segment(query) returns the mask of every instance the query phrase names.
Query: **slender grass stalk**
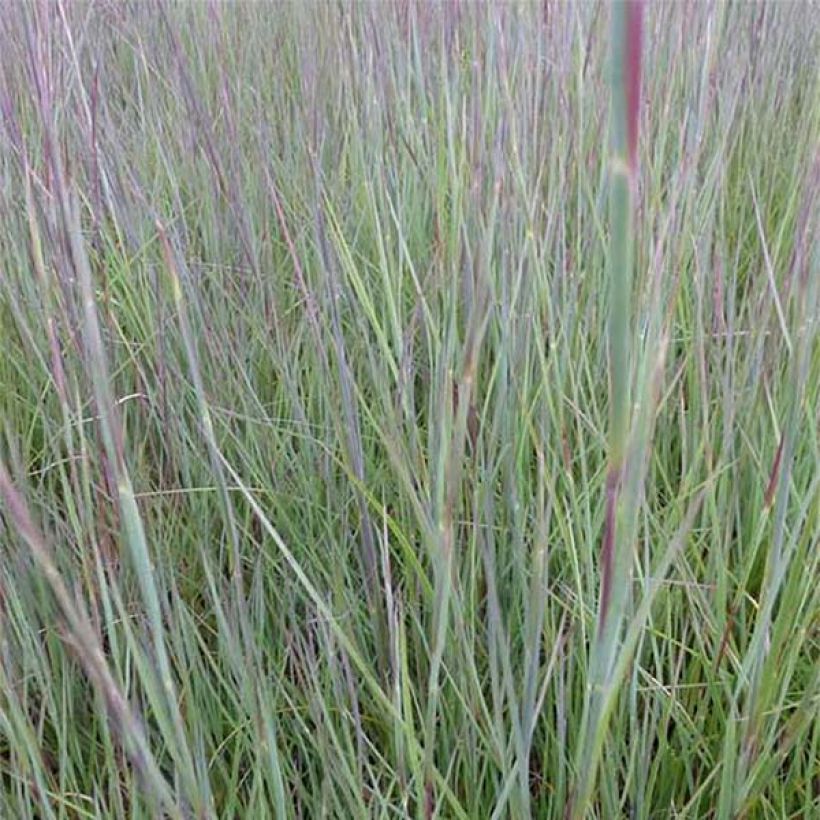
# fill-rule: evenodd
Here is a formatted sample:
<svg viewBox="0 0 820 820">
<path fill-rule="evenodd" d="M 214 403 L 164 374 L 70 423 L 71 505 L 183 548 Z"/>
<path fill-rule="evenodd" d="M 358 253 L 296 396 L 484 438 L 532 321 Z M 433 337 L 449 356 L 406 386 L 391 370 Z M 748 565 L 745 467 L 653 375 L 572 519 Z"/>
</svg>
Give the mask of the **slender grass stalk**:
<svg viewBox="0 0 820 820">
<path fill-rule="evenodd" d="M 800 540 L 786 533 L 785 520 L 798 436 L 805 424 L 804 411 L 811 352 L 815 348 L 820 300 L 820 244 L 818 240 L 817 200 L 820 196 L 820 158 L 819 154 L 810 172 L 810 185 L 802 207 L 805 215 L 803 236 L 799 237 L 795 262 L 796 277 L 792 315 L 795 332 L 790 335 L 776 289 L 772 294 L 788 355 L 788 387 L 783 402 L 783 426 L 764 495 L 763 519 L 765 525 L 771 515 L 771 534 L 768 544 L 758 613 L 751 633 L 748 652 L 734 694 L 734 709 L 744 720 L 737 748 L 732 748 L 727 734 L 726 760 L 718 811 L 720 820 L 743 815 L 754 799 L 754 765 L 778 755 L 774 749 L 777 742 L 767 725 L 766 716 L 771 710 L 783 708 L 780 699 L 778 652 L 783 652 L 782 640 L 789 640 L 781 629 L 773 631 L 774 613 L 779 606 L 781 618 L 796 605 L 795 597 L 782 592 L 797 553 L 801 550 Z M 776 288 L 767 252 L 766 265 L 772 287 Z M 808 506 L 817 490 L 807 493 Z M 757 224 L 760 229 L 759 212 L 755 203 Z M 802 709 L 793 716 L 797 721 Z M 818 527 L 815 520 L 815 539 Z"/>
<path fill-rule="evenodd" d="M 115 680 L 106 661 L 105 654 L 89 616 L 68 589 L 56 564 L 46 541 L 34 522 L 23 497 L 15 487 L 5 464 L 0 460 L 0 494 L 19 534 L 29 548 L 36 565 L 49 585 L 74 645 L 75 654 L 92 684 L 104 702 L 117 729 L 127 754 L 144 781 L 148 795 L 153 798 L 157 806 L 174 818 L 182 819 L 184 815 L 157 763 L 139 718 L 130 706 L 121 688 Z"/>
<path fill-rule="evenodd" d="M 612 3 L 609 204 L 609 245 L 607 255 L 607 273 L 609 285 L 608 338 L 610 404 L 604 529 L 600 555 L 601 578 L 597 628 L 590 651 L 590 668 L 584 708 L 584 730 L 578 756 L 578 777 L 571 805 L 571 817 L 581 819 L 585 814 L 592 795 L 608 720 L 604 704 L 616 682 L 612 673 L 622 647 L 621 631 L 628 612 L 633 550 L 629 521 L 637 515 L 635 494 L 624 498 L 625 471 L 632 418 L 631 406 L 634 336 L 632 313 L 634 250 L 634 212 L 637 187 L 638 130 L 640 111 L 643 3 L 639 0 L 616 0 Z M 638 470 L 638 464 L 630 464 L 632 470 Z"/>
</svg>

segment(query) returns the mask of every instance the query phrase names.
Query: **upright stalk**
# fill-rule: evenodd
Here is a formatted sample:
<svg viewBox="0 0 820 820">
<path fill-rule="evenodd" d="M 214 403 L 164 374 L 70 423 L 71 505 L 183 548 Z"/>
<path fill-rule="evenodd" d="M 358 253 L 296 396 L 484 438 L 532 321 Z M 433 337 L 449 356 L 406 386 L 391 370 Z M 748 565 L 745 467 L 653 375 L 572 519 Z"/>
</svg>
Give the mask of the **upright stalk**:
<svg viewBox="0 0 820 820">
<path fill-rule="evenodd" d="M 642 19 L 642 0 L 614 0 L 612 7 L 610 146 L 609 243 L 607 262 L 609 293 L 608 347 L 610 408 L 609 415 L 609 450 L 606 486 L 606 510 L 601 553 L 601 581 L 597 631 L 591 650 L 589 680 L 586 694 L 581 746 L 579 750 L 576 787 L 567 815 L 581 819 L 591 799 L 609 717 L 617 687 L 614 671 L 621 643 L 621 634 L 628 602 L 628 590 L 631 573 L 631 540 L 626 533 L 633 528 L 624 526 L 625 512 L 622 508 L 621 493 L 625 470 L 630 424 L 630 389 L 632 358 L 632 326 L 630 306 L 634 255 L 633 217 L 637 170 L 637 150 L 641 73 Z"/>
</svg>

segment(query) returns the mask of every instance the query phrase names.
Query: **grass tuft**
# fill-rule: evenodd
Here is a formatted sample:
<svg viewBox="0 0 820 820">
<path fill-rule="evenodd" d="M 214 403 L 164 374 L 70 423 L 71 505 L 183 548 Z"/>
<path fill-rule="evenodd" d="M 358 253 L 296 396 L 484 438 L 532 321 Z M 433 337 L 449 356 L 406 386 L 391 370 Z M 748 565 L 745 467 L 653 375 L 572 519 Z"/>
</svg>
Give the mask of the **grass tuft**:
<svg viewBox="0 0 820 820">
<path fill-rule="evenodd" d="M 11 4 L 0 17 L 0 725 L 0 818 L 440 818 L 799 818 L 819 816 L 820 482 L 818 306 L 820 302 L 819 28 L 807 5 L 614 2 L 593 4 L 47 4 Z"/>
</svg>

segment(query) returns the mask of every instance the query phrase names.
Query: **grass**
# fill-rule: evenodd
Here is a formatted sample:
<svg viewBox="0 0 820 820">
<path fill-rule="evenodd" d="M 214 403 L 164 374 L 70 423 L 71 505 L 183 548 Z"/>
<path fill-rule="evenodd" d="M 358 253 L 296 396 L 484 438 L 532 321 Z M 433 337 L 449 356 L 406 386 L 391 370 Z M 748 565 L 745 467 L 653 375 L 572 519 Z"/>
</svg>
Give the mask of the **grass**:
<svg viewBox="0 0 820 820">
<path fill-rule="evenodd" d="M 820 440 L 818 436 L 820 237 L 820 32 L 809 4 L 235 4 L 97 4 L 12 4 L 0 24 L 0 215 L 0 816 L 25 819 L 98 817 L 805 818 L 820 815 Z"/>
</svg>

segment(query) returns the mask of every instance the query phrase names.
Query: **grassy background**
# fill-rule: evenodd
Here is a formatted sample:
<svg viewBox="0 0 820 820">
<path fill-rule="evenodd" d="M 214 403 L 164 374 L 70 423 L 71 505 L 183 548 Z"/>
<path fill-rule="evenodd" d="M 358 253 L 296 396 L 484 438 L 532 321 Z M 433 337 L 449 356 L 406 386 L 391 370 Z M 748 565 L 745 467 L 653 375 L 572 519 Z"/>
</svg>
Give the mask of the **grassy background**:
<svg viewBox="0 0 820 820">
<path fill-rule="evenodd" d="M 606 4 L 96 4 L 10 4 L 0 24 L 0 551 L 0 817 L 19 818 L 142 817 L 655 817 L 779 818 L 820 816 L 820 519 L 818 413 L 820 30 L 810 3 L 649 3 L 644 20 L 643 89 L 629 241 L 635 268 L 623 291 L 609 285 L 620 258 L 610 240 L 609 55 L 619 34 Z M 602 620 L 600 554 L 607 496 L 610 383 L 627 389 L 617 619 Z M 629 351 L 625 366 L 609 365 L 607 325 L 615 305 Z"/>
</svg>

